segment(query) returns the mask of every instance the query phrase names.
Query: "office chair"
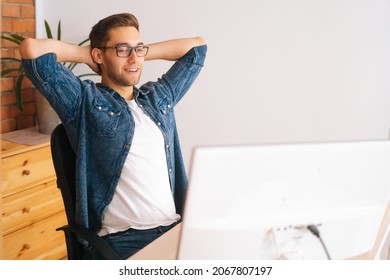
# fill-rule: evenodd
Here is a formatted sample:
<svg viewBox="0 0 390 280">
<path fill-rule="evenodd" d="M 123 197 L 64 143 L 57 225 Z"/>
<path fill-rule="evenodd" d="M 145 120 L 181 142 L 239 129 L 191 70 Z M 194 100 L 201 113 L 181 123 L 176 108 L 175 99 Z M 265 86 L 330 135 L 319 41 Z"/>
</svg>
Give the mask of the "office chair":
<svg viewBox="0 0 390 280">
<path fill-rule="evenodd" d="M 70 143 L 65 129 L 63 125 L 59 124 L 53 131 L 51 135 L 51 146 L 52 158 L 57 178 L 57 187 L 60 188 L 63 200 L 68 223 L 69 224 L 55 230 L 60 230 L 64 231 L 68 255 L 68 259 L 72 260 L 83 259 L 84 250 L 83 249 L 84 245 L 79 240 L 80 238 L 85 240 L 106 259 L 115 260 L 119 260 L 120 258 L 118 254 L 108 245 L 108 243 L 95 233 L 87 228 L 75 223 L 75 204 L 76 198 L 75 187 L 75 169 L 76 157 Z"/>
</svg>

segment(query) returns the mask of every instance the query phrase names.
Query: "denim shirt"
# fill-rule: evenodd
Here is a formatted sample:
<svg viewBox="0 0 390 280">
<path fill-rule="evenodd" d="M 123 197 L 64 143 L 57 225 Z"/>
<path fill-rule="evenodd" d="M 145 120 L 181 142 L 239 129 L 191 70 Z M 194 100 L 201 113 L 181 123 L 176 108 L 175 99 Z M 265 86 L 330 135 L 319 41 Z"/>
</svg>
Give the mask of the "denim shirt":
<svg viewBox="0 0 390 280">
<path fill-rule="evenodd" d="M 23 65 L 27 76 L 50 103 L 59 116 L 66 130 L 73 148 L 76 153 L 76 222 L 96 232 L 100 230 L 103 213 L 113 197 L 126 158 L 131 147 L 134 130 L 134 121 L 125 99 L 112 89 L 102 84 L 93 82 L 89 80 L 82 81 L 60 63 L 57 62 L 55 54 L 50 53 L 32 60 L 23 60 Z M 155 82 L 149 82 L 138 88 L 134 87 L 135 101 L 162 131 L 164 139 L 172 194 L 174 198 L 177 213 L 182 214 L 187 181 L 177 130 L 174 112 L 174 107 L 188 90 L 198 75 L 204 64 L 207 49 L 205 45 L 193 48 L 185 55 L 175 62 L 170 69 Z"/>
</svg>

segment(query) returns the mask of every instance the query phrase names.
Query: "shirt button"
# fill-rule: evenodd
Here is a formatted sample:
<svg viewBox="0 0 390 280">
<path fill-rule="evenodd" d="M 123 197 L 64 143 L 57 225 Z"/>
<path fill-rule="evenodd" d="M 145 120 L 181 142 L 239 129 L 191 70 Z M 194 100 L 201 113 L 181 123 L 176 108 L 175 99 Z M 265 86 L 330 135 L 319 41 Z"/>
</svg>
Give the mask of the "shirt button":
<svg viewBox="0 0 390 280">
<path fill-rule="evenodd" d="M 97 110 L 102 110 L 102 107 L 100 106 L 96 107 L 99 109 Z"/>
<path fill-rule="evenodd" d="M 167 108 L 171 108 L 171 105 L 169 104 L 168 103 Z"/>
<path fill-rule="evenodd" d="M 139 104 L 139 107 L 142 108 L 144 106 L 141 104 Z"/>
<path fill-rule="evenodd" d="M 169 149 L 169 145 L 166 145 L 166 149 Z"/>
<path fill-rule="evenodd" d="M 156 124 L 159 126 L 161 126 L 161 123 L 159 122 Z"/>
<path fill-rule="evenodd" d="M 115 115 L 115 113 L 114 112 L 110 112 L 109 114 L 111 117 Z"/>
<path fill-rule="evenodd" d="M 163 110 L 163 114 L 166 114 L 166 112 L 167 111 Z"/>
</svg>

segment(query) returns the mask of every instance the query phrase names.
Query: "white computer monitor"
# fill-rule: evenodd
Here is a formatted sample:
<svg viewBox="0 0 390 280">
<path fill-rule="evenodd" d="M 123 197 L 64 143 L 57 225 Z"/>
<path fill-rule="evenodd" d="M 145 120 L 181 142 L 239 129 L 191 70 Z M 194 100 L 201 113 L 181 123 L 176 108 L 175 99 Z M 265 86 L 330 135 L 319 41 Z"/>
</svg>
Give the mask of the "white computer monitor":
<svg viewBox="0 0 390 280">
<path fill-rule="evenodd" d="M 178 259 L 328 259 L 346 259 L 355 257 L 368 252 L 373 248 L 390 194 L 390 141 L 369 141 L 236 146 L 216 147 L 199 147 L 194 149 L 189 174 L 189 184 L 186 199 L 178 255 Z M 323 243 L 307 229 L 307 225 L 315 225 L 319 230 Z"/>
</svg>

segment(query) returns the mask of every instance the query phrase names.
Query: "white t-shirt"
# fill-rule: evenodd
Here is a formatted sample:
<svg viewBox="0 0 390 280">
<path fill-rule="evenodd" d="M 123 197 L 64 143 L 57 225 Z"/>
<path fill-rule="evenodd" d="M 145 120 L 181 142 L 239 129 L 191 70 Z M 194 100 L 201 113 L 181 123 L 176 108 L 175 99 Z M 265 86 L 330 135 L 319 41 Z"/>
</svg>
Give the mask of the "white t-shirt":
<svg viewBox="0 0 390 280">
<path fill-rule="evenodd" d="M 164 138 L 161 131 L 148 115 L 146 115 L 133 99 L 127 101 L 131 110 L 135 124 L 135 130 L 130 150 L 128 155 L 112 201 L 108 206 L 103 216 L 102 229 L 98 235 L 104 235 L 125 230 L 129 228 L 142 229 L 147 229 L 154 228 L 158 226 L 167 226 L 180 219 L 180 215 L 176 214 L 174 202 L 170 187 Z"/>
</svg>

